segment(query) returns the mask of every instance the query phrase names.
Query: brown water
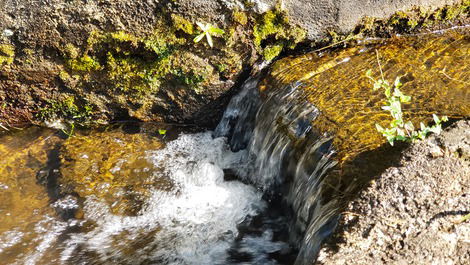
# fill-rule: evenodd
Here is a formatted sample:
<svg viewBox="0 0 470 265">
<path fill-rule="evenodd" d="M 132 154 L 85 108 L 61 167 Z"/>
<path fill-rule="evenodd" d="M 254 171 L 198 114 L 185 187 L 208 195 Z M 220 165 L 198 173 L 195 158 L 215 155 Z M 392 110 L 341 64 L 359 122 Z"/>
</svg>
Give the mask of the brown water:
<svg viewBox="0 0 470 265">
<path fill-rule="evenodd" d="M 378 123 L 387 128 L 391 118 L 390 114 L 381 109 L 386 99 L 382 90 L 373 91 L 371 82 L 364 74 L 370 68 L 377 79 L 381 75 L 378 67 L 376 49 L 379 53 L 385 79 L 393 82 L 399 75 L 403 84 L 402 92 L 412 97 L 411 103 L 403 106 L 404 115 L 418 125 L 420 121 L 429 122 L 433 113 L 450 117 L 459 118 L 470 116 L 470 30 L 469 27 L 436 34 L 396 37 L 388 40 L 370 41 L 366 44 L 346 49 L 322 53 L 311 53 L 293 58 L 284 58 L 273 65 L 269 76 L 261 86 L 261 90 L 301 83 L 300 88 L 303 92 L 299 94 L 298 102 L 309 101 L 323 113 L 311 123 L 318 132 L 334 136 L 334 145 L 339 153 L 338 157 L 344 161 L 354 158 L 359 153 L 375 149 L 386 141 L 376 129 L 374 124 Z"/>
</svg>

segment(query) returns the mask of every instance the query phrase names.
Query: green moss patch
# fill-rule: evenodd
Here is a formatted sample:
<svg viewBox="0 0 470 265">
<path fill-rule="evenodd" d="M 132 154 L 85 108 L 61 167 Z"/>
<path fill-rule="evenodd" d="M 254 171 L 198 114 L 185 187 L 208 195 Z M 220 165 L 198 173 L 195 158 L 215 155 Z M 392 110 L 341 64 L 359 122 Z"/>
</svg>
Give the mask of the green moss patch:
<svg viewBox="0 0 470 265">
<path fill-rule="evenodd" d="M 253 28 L 254 43 L 259 51 L 263 55 L 266 60 L 270 60 L 277 56 L 282 50 L 285 47 L 292 49 L 300 42 L 304 40 L 306 36 L 306 31 L 299 27 L 289 24 L 288 18 L 286 13 L 279 9 L 276 9 L 265 12 L 260 18 L 258 18 Z"/>
<path fill-rule="evenodd" d="M 468 20 L 470 17 L 470 0 L 463 0 L 460 4 L 443 6 L 445 7 L 432 10 L 427 10 L 421 7 L 419 7 L 406 11 L 398 11 L 387 19 L 380 19 L 368 17 L 364 18 L 362 22 L 355 30 L 355 34 L 360 33 L 366 35 L 376 35 L 380 36 L 385 34 L 404 33 L 409 33 L 441 25 L 452 24 L 459 20 Z"/>
<path fill-rule="evenodd" d="M 13 45 L 5 44 L 0 44 L 0 65 L 2 65 L 7 64 L 5 65 L 11 64 L 14 60 L 15 54 L 15 50 Z"/>
<path fill-rule="evenodd" d="M 60 118 L 64 118 L 80 125 L 86 125 L 90 123 L 93 112 L 91 105 L 84 104 L 81 106 L 77 105 L 76 102 L 75 97 L 71 96 L 66 96 L 63 100 L 59 100 L 49 101 L 47 105 L 39 110 L 36 115 L 39 119 L 44 121 L 48 120 L 52 120 Z"/>
</svg>

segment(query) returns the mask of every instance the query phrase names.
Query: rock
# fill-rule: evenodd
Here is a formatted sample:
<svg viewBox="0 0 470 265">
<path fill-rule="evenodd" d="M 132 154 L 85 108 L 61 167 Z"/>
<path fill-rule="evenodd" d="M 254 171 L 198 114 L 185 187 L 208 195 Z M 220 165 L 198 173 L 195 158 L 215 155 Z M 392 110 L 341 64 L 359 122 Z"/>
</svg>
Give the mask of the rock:
<svg viewBox="0 0 470 265">
<path fill-rule="evenodd" d="M 425 0 L 427 1 L 415 0 L 408 1 L 400 0 L 378 1 L 352 0 L 345 0 L 341 1 L 331 0 L 318 0 L 314 1 L 304 0 L 292 0 L 288 1 L 284 1 L 287 10 L 291 17 L 293 22 L 299 25 L 306 30 L 310 39 L 314 39 L 319 37 L 323 34 L 325 29 L 336 30 L 343 32 L 351 31 L 361 20 L 364 16 L 382 18 L 386 18 L 398 11 L 403 11 L 418 6 L 424 9 L 430 9 L 442 6 L 448 4 L 454 4 L 462 1 L 456 0 L 447 1 L 445 0 Z"/>
<path fill-rule="evenodd" d="M 467 139 L 470 135 L 470 121 L 460 121 L 440 135 L 412 144 L 404 153 L 412 159 L 402 159 L 401 166 L 395 166 L 388 169 L 381 175 L 353 201 L 349 203 L 335 235 L 321 251 L 317 264 L 348 264 L 351 260 L 356 264 L 467 264 L 470 259 L 470 223 L 462 218 L 469 213 L 470 207 L 470 165 L 469 161 L 454 155 L 451 151 L 458 139 Z M 430 157 L 426 154 L 432 152 L 434 140 L 440 142 L 444 151 L 442 155 Z M 469 142 L 460 142 L 461 148 L 470 148 Z M 358 217 L 352 224 L 350 218 L 351 213 Z M 374 205 L 374 201 L 380 201 L 384 204 Z"/>
<path fill-rule="evenodd" d="M 426 6 L 441 6 L 455 1 L 430 0 L 422 1 L 375 1 L 373 5 L 363 1 L 311 1 L 291 0 L 278 2 L 274 0 L 245 1 L 231 0 L 131 1 L 71 1 L 53 0 L 46 3 L 34 1 L 7 0 L 0 3 L 0 62 L 2 69 L 0 73 L 0 100 L 4 103 L 0 109 L 0 117 L 6 124 L 41 123 L 46 120 L 61 119 L 87 126 L 102 124 L 114 120 L 138 119 L 144 121 L 161 121 L 183 123 L 197 123 L 204 126 L 212 126 L 217 122 L 226 103 L 247 71 L 261 58 L 272 60 L 284 50 L 293 49 L 298 43 L 307 39 L 317 41 L 324 38 L 327 31 L 348 32 L 364 15 L 385 17 L 396 11 L 410 8 L 415 4 Z M 226 31 L 223 36 L 214 36 L 215 45 L 212 49 L 205 42 L 194 43 L 193 39 L 199 31 L 195 22 L 210 23 Z M 400 23 L 409 21 L 401 18 Z"/>
</svg>

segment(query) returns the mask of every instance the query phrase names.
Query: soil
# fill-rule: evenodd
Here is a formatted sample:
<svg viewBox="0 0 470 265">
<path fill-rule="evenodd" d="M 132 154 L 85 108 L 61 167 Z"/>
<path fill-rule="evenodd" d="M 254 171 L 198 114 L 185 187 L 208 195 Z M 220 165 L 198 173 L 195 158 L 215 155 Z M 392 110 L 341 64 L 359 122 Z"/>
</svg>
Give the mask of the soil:
<svg viewBox="0 0 470 265">
<path fill-rule="evenodd" d="M 341 220 L 333 237 L 325 244 L 318 257 L 317 264 L 470 264 L 470 222 L 467 217 L 470 212 L 470 121 L 463 120 L 454 124 L 438 136 L 432 136 L 425 140 L 411 144 L 405 151 L 399 164 L 389 168 L 360 193 L 356 199 L 350 202 L 342 215 Z"/>
</svg>

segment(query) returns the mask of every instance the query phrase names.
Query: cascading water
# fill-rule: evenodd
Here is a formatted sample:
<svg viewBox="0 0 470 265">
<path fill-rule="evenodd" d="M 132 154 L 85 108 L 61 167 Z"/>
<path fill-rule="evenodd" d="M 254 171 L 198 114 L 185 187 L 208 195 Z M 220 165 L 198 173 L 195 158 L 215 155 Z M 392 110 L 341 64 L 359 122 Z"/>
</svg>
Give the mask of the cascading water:
<svg viewBox="0 0 470 265">
<path fill-rule="evenodd" d="M 246 219 L 257 215 L 267 207 L 261 197 L 261 193 L 252 187 L 237 181 L 224 181 L 224 169 L 244 167 L 244 152 L 234 153 L 227 149 L 224 138 L 212 138 L 210 132 L 194 134 L 184 134 L 172 141 L 162 150 L 148 151 L 148 159 L 161 170 L 155 170 L 153 177 L 158 178 L 170 177 L 173 186 L 170 190 L 154 189 L 145 206 L 137 216 L 122 217 L 111 214 L 109 207 L 93 198 L 85 200 L 85 211 L 88 219 L 96 222 L 96 227 L 91 232 L 74 234 L 66 243 L 67 247 L 61 259 L 68 261 L 91 263 L 98 256 L 101 262 L 115 262 L 122 264 L 227 264 L 230 257 L 228 251 L 238 235 L 237 226 Z M 272 231 L 266 229 L 260 237 L 242 238 L 246 243 L 242 244 L 248 253 L 253 255 L 257 264 L 268 264 L 272 262 L 262 254 L 273 252 L 285 247 L 286 243 L 280 242 L 272 242 Z M 140 238 L 147 238 L 147 242 L 139 249 L 130 253 L 127 250 L 129 242 L 138 242 Z M 94 252 L 93 257 L 82 257 L 78 251 L 85 250 Z"/>
<path fill-rule="evenodd" d="M 311 123 L 320 113 L 315 107 L 302 98 L 299 88 L 303 85 L 299 82 L 285 87 L 272 87 L 264 96 L 261 102 L 256 80 L 252 79 L 245 84 L 244 90 L 231 101 L 221 121 L 215 131 L 215 136 L 224 136 L 230 139 L 231 147 L 235 149 L 246 146 L 251 162 L 250 171 L 239 173 L 242 178 L 260 188 L 268 196 L 277 196 L 283 198 L 283 204 L 290 217 L 290 241 L 301 250 L 294 264 L 311 264 L 315 259 L 322 241 L 332 232 L 336 223 L 338 204 L 334 197 L 327 201 L 323 201 L 323 180 L 327 171 L 337 164 L 332 158 L 335 153 L 331 145 L 331 137 L 316 134 L 311 127 Z M 232 128 L 227 124 L 233 124 Z"/>
<path fill-rule="evenodd" d="M 377 54 L 383 54 L 384 76 L 392 81 L 398 75 L 403 76 L 403 91 L 414 99 L 411 107 L 403 111 L 414 119 L 425 119 L 438 110 L 453 118 L 468 117 L 470 112 L 468 86 L 468 34 L 466 30 L 445 35 L 398 39 L 377 47 L 377 53 L 370 47 L 354 47 L 323 56 L 312 53 L 280 60 L 274 64 L 262 84 L 257 77 L 248 78 L 239 94 L 233 98 L 214 132 L 182 133 L 171 142 L 155 132 L 161 128 L 152 128 L 150 136 L 145 128 L 80 132 L 66 140 L 49 130 L 37 128 L 0 136 L 0 259 L 5 264 L 283 264 L 307 265 L 314 262 L 322 242 L 333 230 L 337 222 L 339 209 L 371 176 L 379 174 L 393 162 L 385 157 L 391 150 L 384 147 L 384 138 L 375 130 L 375 123 L 384 121 L 385 114 L 380 111 L 384 95 L 372 90 L 364 72 L 376 62 Z M 175 133 L 170 129 L 167 134 L 168 138 Z"/>
<path fill-rule="evenodd" d="M 324 205 L 318 199 L 323 173 L 334 164 L 327 158 L 332 155 L 328 138 L 313 137 L 309 123 L 319 113 L 313 105 L 292 105 L 292 99 L 296 97 L 296 87 L 282 88 L 261 101 L 258 89 L 258 78 L 249 78 L 240 93 L 233 98 L 215 131 L 192 134 L 181 133 L 175 140 L 167 142 L 163 148 L 151 149 L 151 144 L 145 152 L 127 155 L 123 150 L 108 172 L 116 176 L 132 167 L 132 174 L 143 176 L 141 182 L 146 185 L 146 197 L 141 198 L 140 208 L 135 214 L 123 215 L 113 211 L 121 201 L 100 196 L 81 191 L 78 198 L 73 192 L 62 196 L 50 205 L 62 218 L 50 212 L 38 214 L 41 219 L 28 225 L 34 227 L 34 232 L 19 229 L 0 234 L 0 256 L 4 255 L 13 264 L 293 264 L 299 249 L 302 256 L 297 257 L 296 264 L 307 264 L 313 261 L 321 239 L 326 235 L 322 229 L 331 216 L 322 214 Z M 74 157 L 63 156 L 61 166 L 50 171 L 65 174 L 88 174 L 78 179 L 101 191 L 110 189 L 112 181 L 97 184 L 92 178 L 103 171 L 96 162 L 85 169 L 66 169 L 68 161 L 109 159 L 107 155 L 97 158 L 82 146 L 92 139 L 86 135 L 75 138 L 78 148 Z M 111 144 L 118 146 L 125 145 L 130 139 L 109 132 Z M 10 250 L 23 244 L 29 245 L 16 257 Z M 148 161 L 138 167 L 132 166 L 130 156 L 139 156 L 133 163 L 142 159 Z M 128 188 L 116 192 L 131 198 Z M 297 151 L 300 141 L 310 147 Z M 79 211 L 79 219 L 70 213 Z M 31 236 L 34 243 L 27 243 Z M 280 124 L 290 124 L 286 128 Z M 67 152 L 68 147 L 59 152 Z"/>
</svg>

